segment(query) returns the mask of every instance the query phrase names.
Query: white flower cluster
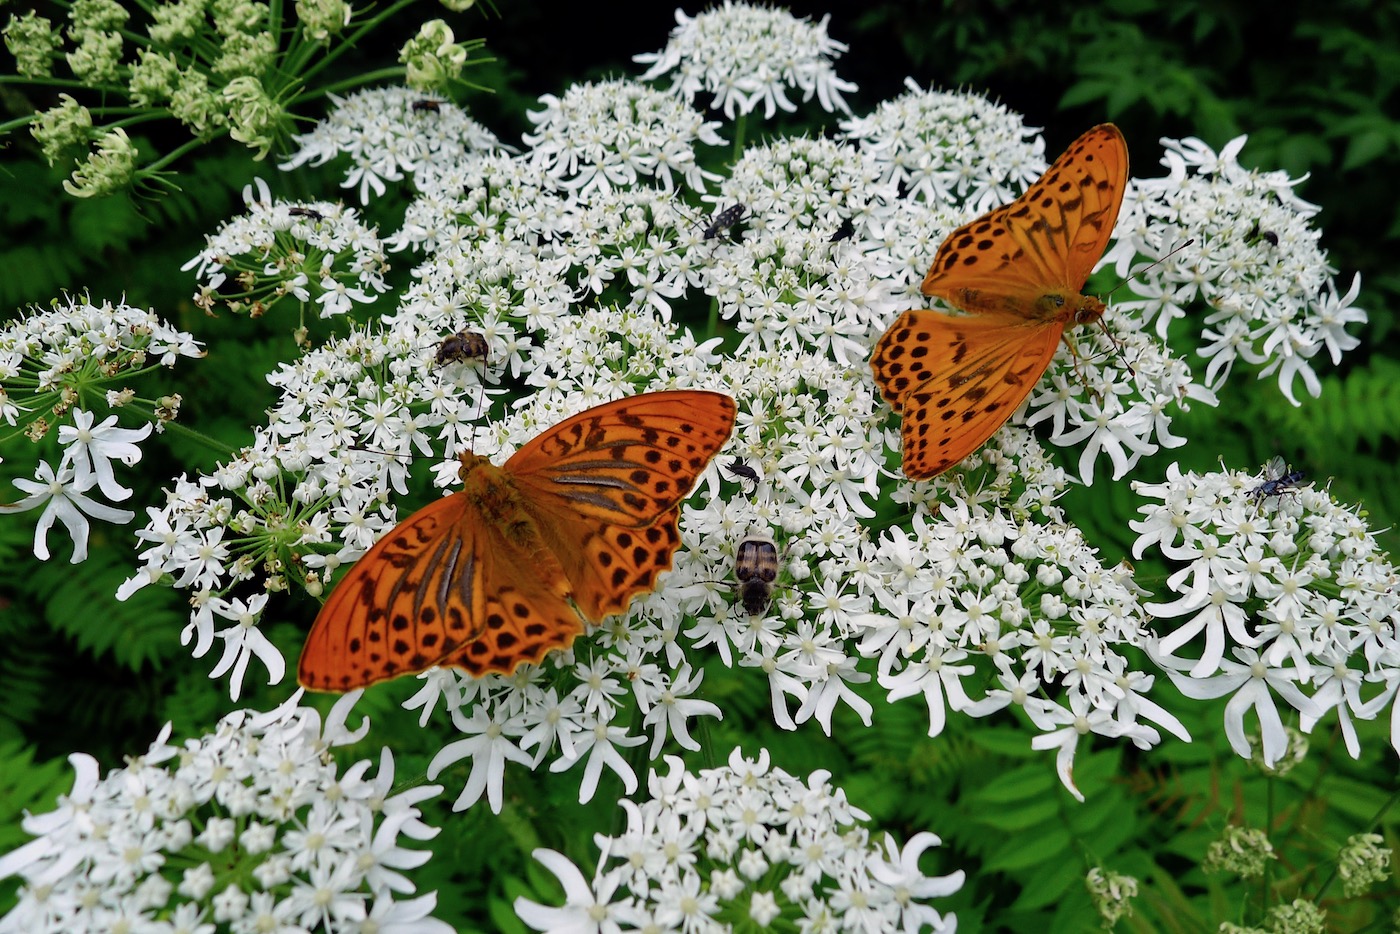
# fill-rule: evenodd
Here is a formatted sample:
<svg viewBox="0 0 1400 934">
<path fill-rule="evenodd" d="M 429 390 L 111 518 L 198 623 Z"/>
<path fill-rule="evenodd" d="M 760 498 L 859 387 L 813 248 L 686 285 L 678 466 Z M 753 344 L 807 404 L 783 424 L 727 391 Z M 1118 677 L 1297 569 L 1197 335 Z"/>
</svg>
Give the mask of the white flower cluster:
<svg viewBox="0 0 1400 934">
<path fill-rule="evenodd" d="M 1143 255 L 1163 262 L 1137 272 L 1131 288 L 1142 298 L 1120 303 L 1116 308 L 1134 311 L 1164 339 L 1173 322 L 1190 314 L 1195 320 L 1204 306 L 1198 353 L 1207 360 L 1205 384 L 1213 391 L 1223 385 L 1237 359 L 1258 367 L 1260 379 L 1276 373 L 1280 391 L 1295 405 L 1294 384 L 1299 379 L 1314 398 L 1321 388 L 1311 362 L 1325 348 L 1334 364 L 1360 341 L 1345 328 L 1366 321 L 1366 312 L 1352 305 L 1360 290 L 1359 275 L 1345 294 L 1339 294 L 1317 231 L 1308 224 L 1319 208 L 1296 197 L 1292 188 L 1299 183 L 1280 171 L 1262 172 L 1245 168 L 1237 161 L 1247 137 L 1231 140 L 1218 155 L 1198 139 L 1164 140 L 1166 177 L 1138 180 L 1130 187 L 1118 225 L 1119 239 L 1103 258 L 1125 277 Z M 1192 244 L 1167 256 L 1190 238 Z"/>
<path fill-rule="evenodd" d="M 880 166 L 879 183 L 896 185 L 902 196 L 938 208 L 978 216 L 1014 199 L 1046 170 L 1044 140 L 1007 107 L 970 94 L 923 89 L 911 79 L 905 79 L 906 93 L 878 105 L 870 115 L 845 119 L 840 125 L 847 139 L 853 141 Z M 927 243 L 920 246 L 914 271 L 921 280 L 942 236 L 929 230 Z"/>
<path fill-rule="evenodd" d="M 362 204 L 386 193 L 386 182 L 398 182 L 416 175 L 426 166 L 458 162 L 472 154 L 511 151 L 495 135 L 455 105 L 404 87 L 367 89 L 343 98 L 330 95 L 335 108 L 309 132 L 294 137 L 300 147 L 280 166 L 287 171 L 306 165 L 319 166 L 343 154 L 351 161 L 341 187 L 358 189 Z"/>
<path fill-rule="evenodd" d="M 1298 476 L 1252 476 L 1241 472 L 1183 473 L 1173 464 L 1163 484 L 1134 483 L 1134 488 L 1152 501 L 1130 525 L 1137 533 L 1134 556 L 1154 550 L 1180 567 L 1166 582 L 1177 599 L 1146 605 L 1153 617 L 1152 655 L 1186 696 L 1198 698 L 1232 696 L 1225 713 L 1225 733 L 1240 756 L 1252 755 L 1243 719 L 1253 709 L 1261 732 L 1264 765 L 1272 766 L 1287 749 L 1287 737 L 1276 705 L 1279 698 L 1298 712 L 1305 732 L 1334 710 L 1351 756 L 1361 753 L 1352 717 L 1373 718 L 1400 689 L 1400 602 L 1395 594 L 1400 578 L 1357 511 L 1335 504 L 1325 489 L 1298 486 Z M 1385 688 L 1368 701 L 1362 696 L 1364 682 L 1381 682 Z M 1197 658 L 1178 656 L 1189 645 Z"/>
<path fill-rule="evenodd" d="M 258 441 L 211 477 L 180 481 L 143 533 L 146 566 L 123 591 L 164 579 L 192 592 L 195 611 L 185 636 L 199 656 L 223 639 L 216 675 L 230 674 L 235 694 L 253 657 L 278 681 L 286 665 L 258 628 L 265 597 L 232 598 L 232 585 L 261 575 L 268 591 L 300 582 L 318 593 L 340 565 L 361 555 L 407 507 L 408 454 L 439 453 L 438 484 L 451 487 L 464 449 L 500 460 L 552 424 L 587 407 L 645 389 L 700 387 L 732 394 L 740 410 L 732 440 L 681 512 L 682 548 L 656 590 L 539 665 L 477 680 L 453 671 L 426 672 L 411 704 L 427 718 L 441 705 L 461 735 L 438 754 L 433 773 L 469 757 L 472 769 L 457 803 L 503 805 L 506 764 L 579 773 L 580 798 L 590 799 L 605 768 L 635 789 L 639 777 L 620 750 L 648 743 L 654 762 L 670 740 L 692 749 L 691 719 L 722 713 L 698 696 L 702 650 L 767 679 L 775 722 L 789 729 L 813 719 L 826 731 L 842 705 L 869 723 L 873 710 L 859 686 L 875 677 L 891 699 L 923 697 L 936 734 L 950 711 L 978 717 L 1016 705 L 1042 733 L 1033 744 L 1056 750 L 1067 787 L 1078 738 L 1090 734 L 1147 745 L 1182 726 L 1147 697 L 1153 677 L 1132 667 L 1124 646 L 1140 645 L 1146 618 L 1126 567 L 1106 568 L 1054 503 L 1068 480 L 1024 428 L 1009 426 L 957 470 L 926 484 L 909 483 L 897 472 L 898 425 L 877 397 L 866 362 L 870 343 L 910 300 L 943 234 L 1035 176 L 1043 148 L 1012 115 L 972 98 L 911 90 L 839 139 L 782 139 L 750 147 L 708 196 L 692 168 L 716 162 L 710 124 L 632 84 L 608 81 L 549 99 L 528 152 L 424 149 L 414 161 L 416 196 L 386 246 L 421 258 L 394 314 L 303 356 L 270 377 L 283 393 Z M 1119 476 L 1160 445 L 1175 446 L 1169 414 L 1191 399 L 1214 400 L 1134 317 L 1110 312 L 1109 334 L 1081 334 L 1078 366 L 1065 357 L 1031 400 L 1031 423 L 1047 422 L 1057 443 L 1081 445 L 1081 476 L 1106 454 Z M 744 541 L 773 538 L 781 569 L 751 613 L 726 582 Z M 486 354 L 437 362 L 441 342 L 474 331 Z M 879 508 L 910 511 L 877 541 L 867 531 Z M 702 341 L 671 322 L 708 316 L 713 337 Z M 431 118 L 402 104 L 396 120 Z"/>
<path fill-rule="evenodd" d="M 544 109 L 527 114 L 536 131 L 524 135 L 531 165 L 546 172 L 584 200 L 597 188 L 630 187 L 643 177 L 655 178 L 667 192 L 681 179 L 690 190 L 703 192 L 705 180 L 718 177 L 702 170 L 695 159 L 695 143 L 718 147 L 725 141 L 717 134 L 718 122 L 708 122 L 683 101 L 632 80 L 618 80 L 572 85 L 561 98 L 550 94 L 540 98 Z"/>
<path fill-rule="evenodd" d="M 767 928 L 780 918 L 800 930 L 843 932 L 918 931 L 954 932 L 957 916 L 940 913 L 929 901 L 955 894 L 963 885 L 963 871 L 932 878 L 919 871 L 919 855 L 942 841 L 930 832 L 918 833 L 901 849 L 889 833 L 879 842 L 858 822 L 869 818 L 847 802 L 843 790 L 830 786 L 828 772 L 816 771 L 804 781 L 770 765 L 766 750 L 751 761 L 735 748 L 726 767 L 691 772 L 677 757 L 667 757 L 670 774 L 652 773 L 648 781 L 651 797 L 640 805 L 623 799 L 628 828 L 614 837 L 596 836 L 601 855 L 591 880 L 562 854 L 541 848 L 533 854 L 562 883 L 567 903 L 555 908 L 517 897 L 515 908 L 522 921 L 539 931 L 685 931 L 693 934 Z"/>
<path fill-rule="evenodd" d="M 35 443 L 45 439 L 56 425 L 63 451 L 57 468 L 40 458 L 33 480 L 15 478 L 13 484 L 27 495 L 13 503 L 0 505 L 0 515 L 43 507 L 35 529 L 34 555 L 48 560 L 47 534 L 57 520 L 62 522 L 74 544 L 72 564 L 87 560 L 88 516 L 120 525 L 132 521 L 135 513 L 110 506 L 86 495 L 95 488 L 112 503 L 127 500 L 133 493 L 117 480 L 112 461 L 133 467 L 143 456 L 138 443 L 149 436 L 154 425 L 173 418 L 179 406 L 178 396 L 152 401 L 139 399 L 129 383 L 159 367 L 172 367 L 178 357 L 203 357 L 203 352 L 190 333 L 176 330 L 151 311 L 108 302 L 96 306 L 85 298 L 71 298 L 44 311 L 35 310 L 0 329 L 0 419 L 14 430 L 0 435 L 4 441 L 23 435 Z M 98 423 L 90 406 L 122 409 L 147 420 L 138 428 L 118 428 L 119 415 L 113 414 Z"/>
<path fill-rule="evenodd" d="M 410 929 L 428 934 L 450 934 L 451 927 L 429 917 L 436 903 L 435 892 L 409 900 L 396 899 L 415 890 L 401 871 L 423 865 L 431 853 L 402 846 L 398 839 L 429 840 L 439 832 L 421 821 L 418 805 L 442 791 L 438 786 L 420 786 L 390 797 L 395 764 L 385 748 L 377 774 L 369 778 L 370 761 L 361 761 L 340 774 L 326 750 L 363 740 L 370 723 L 352 732 L 344 725 L 359 692 L 339 700 L 324 725 L 315 709 L 298 706 L 299 694 L 272 712 L 237 711 L 225 717 L 211 735 L 168 746 L 169 724 L 143 755 L 99 778 L 97 762 L 83 753 L 70 756 L 77 780 L 54 812 L 26 817 L 22 827 L 36 838 L 0 858 L 0 877 L 22 876 L 17 905 L 0 920 L 3 934 L 70 934 L 83 931 L 262 931 L 298 929 L 347 932 Z"/>
<path fill-rule="evenodd" d="M 389 288 L 383 277 L 390 267 L 376 230 L 361 224 L 354 209 L 328 202 L 288 203 L 273 200 L 266 182 L 260 179 L 242 192 L 249 212 L 221 225 L 217 233 L 206 237 L 206 247 L 183 266 L 205 281 L 194 302 L 212 313 L 222 297 L 230 309 L 260 317 L 289 295 L 304 306 L 314 301 L 322 318 L 346 314 L 357 304 L 368 304 Z"/>
<path fill-rule="evenodd" d="M 877 678 L 891 702 L 921 695 L 929 708 L 930 736 L 942 732 L 949 711 L 979 718 L 1015 705 L 1043 732 L 1031 742 L 1036 749 L 1058 749 L 1057 766 L 1065 787 L 1082 800 L 1071 773 L 1079 738 L 1088 734 L 1127 739 L 1144 749 L 1159 742 L 1159 732 L 1142 720 L 1151 720 L 1185 740 L 1190 738 L 1177 719 L 1146 696 L 1155 678 L 1134 668 L 1126 647 L 1142 645 L 1144 616 L 1130 566 L 1105 568 L 1074 526 L 1052 521 L 1013 521 L 1008 514 L 957 502 L 928 517 L 916 516 L 911 532 L 893 529 L 869 552 L 862 575 L 878 609 L 855 620 L 861 655 L 878 659 Z"/>
<path fill-rule="evenodd" d="M 728 119 L 747 114 L 763 104 L 765 119 L 771 119 L 778 109 L 793 113 L 797 108 L 787 97 L 789 87 L 801 91 L 804 102 L 816 96 L 824 110 L 850 112 L 841 94 L 855 90 L 855 85 L 838 78 L 830 62 L 847 49 L 846 45 L 831 39 L 827 32 L 828 15 L 815 25 L 782 9 L 726 1 L 724 5 L 692 17 L 677 8 L 677 24 L 665 49 L 659 52 L 635 55 L 634 62 L 651 65 L 640 80 L 654 80 L 675 70 L 670 91 L 688 102 L 703 92 L 712 95 L 710 109 L 722 109 Z"/>
</svg>

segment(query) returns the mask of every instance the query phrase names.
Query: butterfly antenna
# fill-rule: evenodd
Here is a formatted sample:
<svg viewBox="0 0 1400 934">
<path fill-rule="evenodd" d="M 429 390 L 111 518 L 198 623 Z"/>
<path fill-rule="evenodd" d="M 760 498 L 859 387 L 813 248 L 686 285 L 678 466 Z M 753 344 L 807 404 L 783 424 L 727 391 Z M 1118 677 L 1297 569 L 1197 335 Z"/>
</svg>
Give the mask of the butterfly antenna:
<svg viewBox="0 0 1400 934">
<path fill-rule="evenodd" d="M 1150 269 L 1165 262 L 1173 256 L 1194 244 L 1194 238 L 1190 238 L 1172 248 L 1168 253 L 1144 267 L 1134 272 L 1124 279 L 1107 294 L 1104 298 L 1111 297 L 1119 289 Z"/>
<path fill-rule="evenodd" d="M 1180 252 L 1194 243 L 1194 237 L 1173 247 L 1167 254 L 1132 274 L 1123 280 L 1108 293 L 1105 298 L 1111 297 L 1116 291 L 1142 274 L 1165 261 Z M 1128 374 L 1135 377 L 1136 372 L 1128 359 L 1121 342 L 1109 330 L 1103 319 L 1099 318 L 1096 323 L 1121 360 Z"/>
</svg>

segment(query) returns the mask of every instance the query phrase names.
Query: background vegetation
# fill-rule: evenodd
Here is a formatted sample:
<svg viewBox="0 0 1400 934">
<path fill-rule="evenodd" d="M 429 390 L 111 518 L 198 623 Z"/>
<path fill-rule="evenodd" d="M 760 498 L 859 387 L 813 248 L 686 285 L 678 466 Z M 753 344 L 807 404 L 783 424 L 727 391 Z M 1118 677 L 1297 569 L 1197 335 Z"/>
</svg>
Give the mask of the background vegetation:
<svg viewBox="0 0 1400 934">
<path fill-rule="evenodd" d="M 906 74 L 921 84 L 984 91 L 1044 127 L 1051 156 L 1090 124 L 1113 119 L 1131 142 L 1138 175 L 1152 175 L 1160 136 L 1198 136 L 1214 148 L 1247 132 L 1242 162 L 1310 177 L 1297 191 L 1324 209 L 1317 219 L 1343 286 L 1360 271 L 1369 319 L 1360 348 L 1323 375 L 1323 396 L 1294 409 L 1269 382 L 1234 381 L 1217 410 L 1196 406 L 1180 430 L 1193 444 L 1139 466 L 1137 476 L 1157 479 L 1172 458 L 1194 469 L 1258 464 L 1279 453 L 1346 501 L 1364 503 L 1392 551 L 1399 508 L 1400 358 L 1394 336 L 1400 273 L 1392 262 L 1400 235 L 1400 6 L 1355 1 L 1257 4 L 1186 0 L 1092 0 L 1069 7 L 1024 0 L 794 4 L 797 15 L 831 15 L 830 33 L 852 47 L 837 72 L 861 86 L 849 99 L 857 114 L 898 93 Z M 1275 882 L 1286 897 L 1318 891 L 1319 873 L 1345 834 L 1365 829 L 1397 775 L 1385 723 L 1363 724 L 1363 759 L 1348 759 L 1338 737 L 1319 730 L 1307 764 L 1270 787 L 1231 754 L 1220 734 L 1220 709 L 1183 701 L 1172 705 L 1198 741 L 1079 755 L 1075 778 L 1090 802 L 1079 806 L 1060 789 L 1051 762 L 1012 727 L 955 722 L 934 742 L 914 704 L 879 709 L 873 731 L 838 716 L 834 739 L 825 741 L 812 723 L 791 735 L 770 726 L 764 685 L 717 668 L 706 673 L 706 694 L 727 713 L 707 739 L 716 765 L 732 745 L 765 746 L 789 773 L 829 768 L 854 802 L 902 837 L 929 828 L 945 838 L 938 872 L 967 869 L 969 883 L 950 905 L 969 932 L 987 915 L 1005 930 L 1082 930 L 1095 925 L 1081 882 L 1086 866 L 1099 863 L 1140 878 L 1143 894 L 1127 930 L 1212 930 L 1256 893 L 1194 869 L 1209 840 L 1228 822 L 1265 824 L 1282 850 Z M 0 532 L 0 852 L 21 843 L 20 810 L 44 810 L 72 782 L 66 754 L 85 750 L 109 767 L 143 749 L 166 719 L 179 737 L 204 732 L 233 704 L 178 642 L 188 611 L 169 590 L 146 589 L 122 605 L 108 597 L 136 565 L 129 529 L 96 528 L 88 563 L 34 562 L 31 522 L 8 520 Z M 73 200 L 22 133 L 8 140 L 0 176 L 0 304 L 7 314 L 73 290 L 150 307 L 207 343 L 208 360 L 181 364 L 170 387 L 186 398 L 182 420 L 237 446 L 274 397 L 261 376 L 294 351 L 285 319 L 207 318 L 192 305 L 193 280 L 179 270 L 220 220 L 239 210 L 239 188 L 257 174 L 291 197 L 334 192 L 332 173 L 283 175 L 228 144 L 200 149 L 180 167 L 180 191 L 160 200 Z M 460 36 L 483 35 L 494 61 L 471 74 L 495 94 L 465 93 L 460 101 L 504 140 L 518 140 L 535 99 L 580 79 L 639 72 L 629 56 L 661 47 L 674 20 L 665 4 L 637 0 L 610 4 L 500 4 L 496 13 L 445 14 Z M 551 845 L 583 861 L 593 833 L 613 826 L 618 788 L 604 788 L 582 816 L 569 786 L 522 774 L 503 813 L 429 814 L 444 829 L 437 856 L 417 877 L 421 890 L 438 889 L 440 917 L 475 918 L 481 929 L 520 929 L 508 906 L 517 894 L 550 890 L 527 856 L 532 846 Z M 1112 561 L 1126 553 L 1133 496 L 1125 482 L 1073 491 L 1068 510 Z M 170 476 L 212 466 L 215 455 L 169 434 L 147 447 L 133 503 L 156 502 Z M 412 687 L 401 683 L 371 690 L 358 708 L 377 723 L 372 736 L 420 736 L 415 717 L 397 709 Z M 304 595 L 286 595 L 269 633 L 293 658 L 315 608 Z M 1394 889 L 1367 903 L 1326 903 L 1336 930 L 1360 930 L 1400 905 Z M 422 749 L 400 751 L 399 776 L 417 776 L 441 738 L 427 736 Z M 50 103 L 11 84 L 0 100 L 13 116 Z M 241 705 L 269 708 L 289 689 L 251 685 Z M 823 132 L 835 126 L 766 124 L 764 132 Z M 386 228 L 403 205 L 387 198 L 374 208 Z M 27 457 L 0 466 L 2 489 Z M 424 20 L 446 11 L 424 7 L 410 13 Z M 6 905 L 12 881 L 0 884 L 0 912 Z M 1149 588 L 1161 570 L 1142 565 Z M 368 54 L 355 68 L 385 65 Z"/>
</svg>

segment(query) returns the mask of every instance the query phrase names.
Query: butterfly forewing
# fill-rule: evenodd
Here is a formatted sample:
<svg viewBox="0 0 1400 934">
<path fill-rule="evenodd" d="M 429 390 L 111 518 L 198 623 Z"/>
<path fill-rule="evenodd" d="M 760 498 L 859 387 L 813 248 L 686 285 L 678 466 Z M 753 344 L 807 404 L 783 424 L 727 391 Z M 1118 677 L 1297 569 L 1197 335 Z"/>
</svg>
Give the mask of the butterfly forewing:
<svg viewBox="0 0 1400 934">
<path fill-rule="evenodd" d="M 592 408 L 551 428 L 517 451 L 504 468 L 529 495 L 530 503 L 568 511 L 602 523 L 637 528 L 648 526 L 681 502 L 711 458 L 727 440 L 733 426 L 736 405 L 727 395 L 704 391 L 677 391 L 643 394 Z"/>
<path fill-rule="evenodd" d="M 1078 294 L 1103 252 L 1111 236 L 1128 178 L 1128 153 L 1121 131 L 1109 123 L 1088 130 L 1018 199 L 954 231 L 942 244 L 921 287 L 925 295 L 937 296 L 969 311 L 1017 310 L 1019 303 L 1031 303 L 1048 289 L 1065 289 Z"/>
</svg>

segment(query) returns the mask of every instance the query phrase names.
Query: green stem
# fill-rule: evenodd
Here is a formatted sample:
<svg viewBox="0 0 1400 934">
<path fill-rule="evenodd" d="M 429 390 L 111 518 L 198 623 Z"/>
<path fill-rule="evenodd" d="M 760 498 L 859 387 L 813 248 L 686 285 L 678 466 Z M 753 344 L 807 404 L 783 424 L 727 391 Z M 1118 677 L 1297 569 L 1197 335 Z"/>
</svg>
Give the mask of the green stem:
<svg viewBox="0 0 1400 934">
<path fill-rule="evenodd" d="M 163 426 L 163 431 L 176 434 L 196 442 L 218 454 L 231 457 L 236 454 L 238 449 L 203 433 L 187 427 L 175 421 L 166 421 Z M 152 408 L 134 401 L 123 406 L 124 409 L 138 413 L 154 424 L 158 424 L 160 420 Z"/>
<path fill-rule="evenodd" d="M 390 17 L 399 10 L 405 8 L 417 0 L 399 0 L 379 14 L 359 24 L 355 31 L 345 38 L 341 44 L 301 75 L 302 82 L 308 83 L 312 77 L 328 67 L 340 57 L 353 49 L 357 49 L 356 43 L 368 33 L 375 29 L 377 25 Z M 369 80 L 369 76 L 362 76 L 355 84 L 364 84 Z M 403 69 L 398 69 L 401 74 Z"/>
<path fill-rule="evenodd" d="M 206 145 L 216 139 L 227 134 L 227 131 L 221 131 L 211 138 L 207 139 L 192 139 L 181 145 L 165 155 L 144 167 L 141 171 L 150 173 L 160 171 L 163 167 L 172 163 L 188 152 Z"/>
<path fill-rule="evenodd" d="M 400 78 L 406 74 L 406 68 L 399 66 L 393 66 L 342 80 L 331 84 L 319 87 L 314 91 L 297 98 L 296 103 L 303 104 L 346 89 L 351 89 L 363 86 L 384 78 Z"/>
</svg>

